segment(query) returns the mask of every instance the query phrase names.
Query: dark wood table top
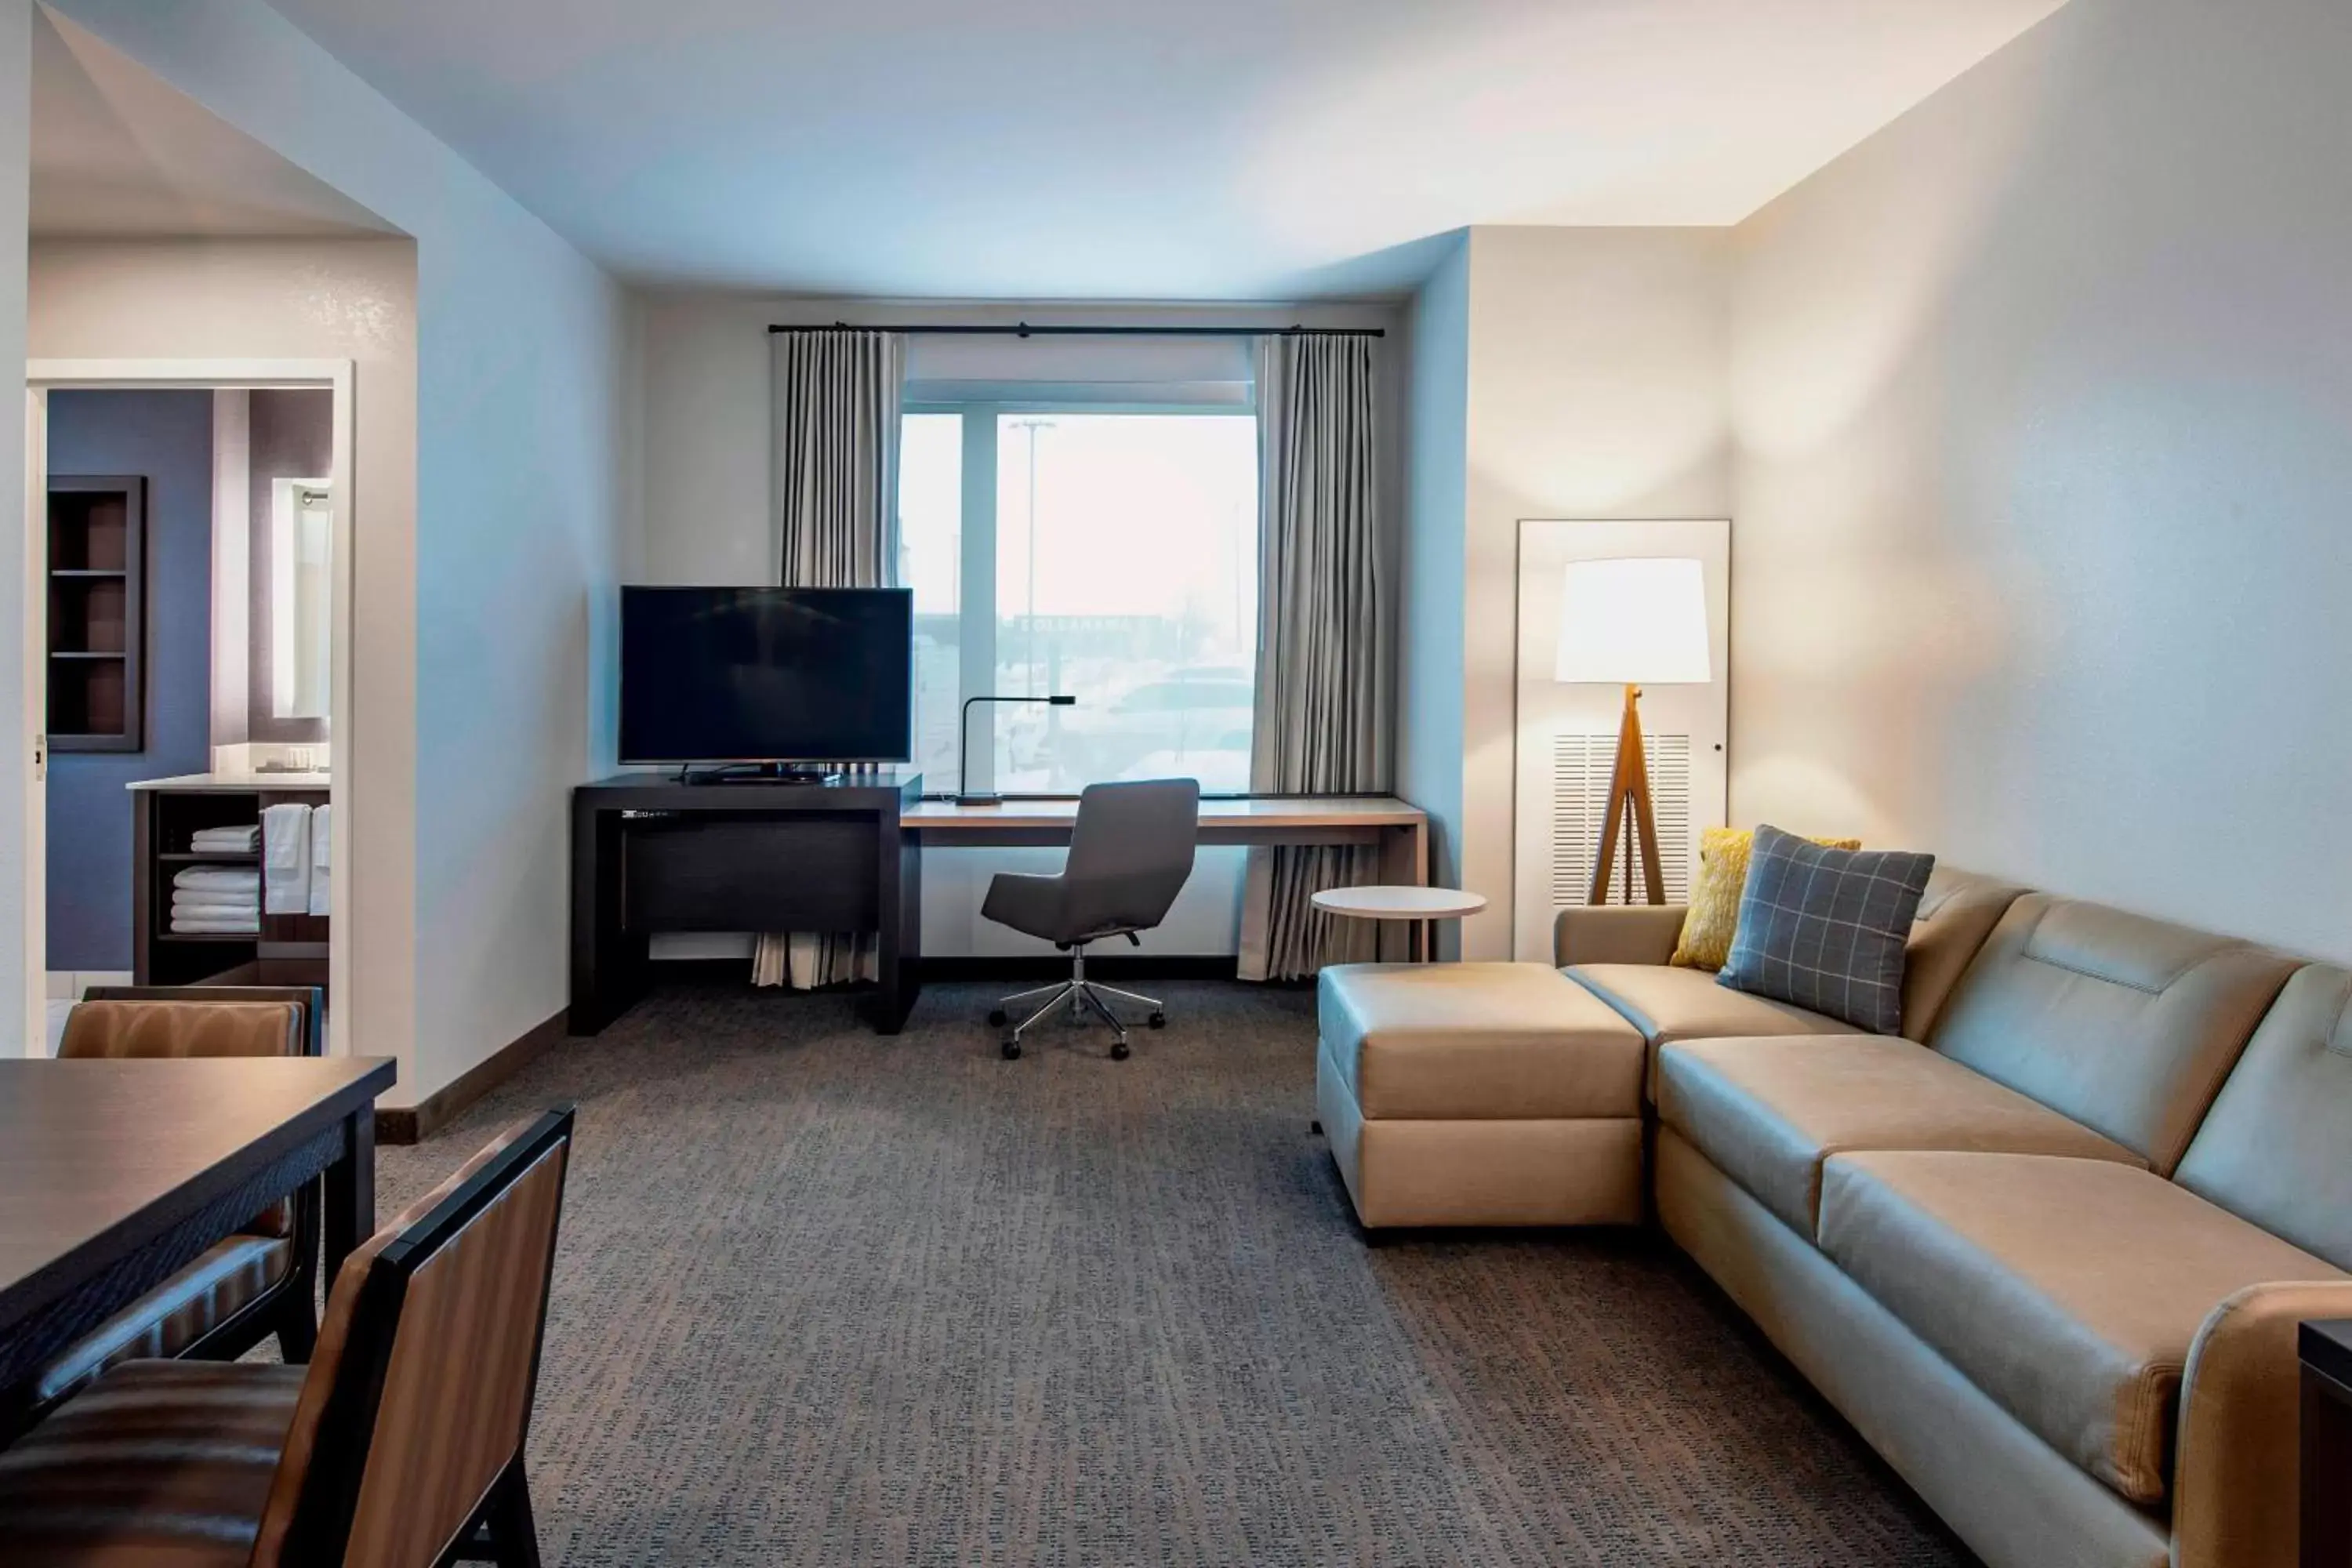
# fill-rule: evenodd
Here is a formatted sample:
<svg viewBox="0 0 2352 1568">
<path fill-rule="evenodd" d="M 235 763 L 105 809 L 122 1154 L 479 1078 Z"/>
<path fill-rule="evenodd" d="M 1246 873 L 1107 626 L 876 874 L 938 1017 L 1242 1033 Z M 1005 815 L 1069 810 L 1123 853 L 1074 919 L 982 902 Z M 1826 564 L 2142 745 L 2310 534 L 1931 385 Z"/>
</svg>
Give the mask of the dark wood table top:
<svg viewBox="0 0 2352 1568">
<path fill-rule="evenodd" d="M 144 1060 L 0 1059 L 0 1326 L 24 1318 L 235 1192 L 254 1172 L 301 1148 L 364 1108 L 395 1080 L 395 1064 L 388 1058 L 271 1058 Z"/>
<path fill-rule="evenodd" d="M 2305 1321 L 2301 1326 L 2299 1338 L 2300 1356 L 2305 1363 L 2348 1388 L 2352 1388 L 2352 1320 Z"/>
</svg>

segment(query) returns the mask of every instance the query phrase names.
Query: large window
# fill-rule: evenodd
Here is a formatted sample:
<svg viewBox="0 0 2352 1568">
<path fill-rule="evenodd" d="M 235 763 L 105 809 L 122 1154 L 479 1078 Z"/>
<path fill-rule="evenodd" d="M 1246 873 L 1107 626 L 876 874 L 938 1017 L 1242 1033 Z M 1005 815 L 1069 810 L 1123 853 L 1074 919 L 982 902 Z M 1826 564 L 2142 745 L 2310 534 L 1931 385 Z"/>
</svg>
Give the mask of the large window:
<svg viewBox="0 0 2352 1568">
<path fill-rule="evenodd" d="M 1255 420 L 1244 412 L 1124 412 L 973 405 L 908 413 L 901 445 L 902 579 L 915 590 L 918 653 L 917 760 L 934 792 L 956 787 L 959 704 L 968 696 L 1073 694 L 1075 707 L 1022 703 L 975 710 L 971 740 L 971 784 L 1011 794 L 1072 794 L 1092 781 L 1192 775 L 1209 794 L 1246 792 L 1255 674 L 1257 479 Z"/>
</svg>

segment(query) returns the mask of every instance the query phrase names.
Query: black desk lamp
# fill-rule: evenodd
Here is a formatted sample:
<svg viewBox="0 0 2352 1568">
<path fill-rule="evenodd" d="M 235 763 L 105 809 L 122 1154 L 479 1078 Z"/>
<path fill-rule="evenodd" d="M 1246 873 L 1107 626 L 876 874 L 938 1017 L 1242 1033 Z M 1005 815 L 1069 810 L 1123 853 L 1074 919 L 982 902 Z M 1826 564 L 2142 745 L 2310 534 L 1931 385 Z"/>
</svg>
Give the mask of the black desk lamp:
<svg viewBox="0 0 2352 1568">
<path fill-rule="evenodd" d="M 1045 703 L 1054 706 L 1074 706 L 1077 700 L 1074 694 L 1055 694 L 1047 696 L 983 695 L 966 699 L 961 711 L 959 747 L 959 792 L 955 797 L 957 805 L 992 806 L 1002 805 L 1003 797 L 998 792 L 971 792 L 968 788 L 968 748 L 970 708 L 976 703 Z"/>
</svg>

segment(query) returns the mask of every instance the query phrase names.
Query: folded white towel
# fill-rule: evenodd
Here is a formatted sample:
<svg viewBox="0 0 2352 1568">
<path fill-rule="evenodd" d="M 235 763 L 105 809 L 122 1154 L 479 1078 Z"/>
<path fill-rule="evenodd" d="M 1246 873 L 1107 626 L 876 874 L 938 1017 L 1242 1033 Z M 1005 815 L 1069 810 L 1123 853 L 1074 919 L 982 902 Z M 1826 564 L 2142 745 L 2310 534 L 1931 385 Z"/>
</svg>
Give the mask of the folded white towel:
<svg viewBox="0 0 2352 1568">
<path fill-rule="evenodd" d="M 308 890 L 308 914 L 323 917 L 331 914 L 331 804 L 313 808 L 310 829 L 310 875 Z"/>
<path fill-rule="evenodd" d="M 287 803 L 270 805 L 262 811 L 263 847 L 262 860 L 265 911 L 273 914 L 302 914 L 308 911 L 309 899 L 311 808 L 306 805 Z"/>
<path fill-rule="evenodd" d="M 173 888 L 239 890 L 252 889 L 257 892 L 261 885 L 261 871 L 257 868 L 206 866 L 193 866 L 182 869 L 173 878 Z"/>
<path fill-rule="evenodd" d="M 191 836 L 191 848 L 195 851 L 236 851 L 249 852 L 259 847 L 261 829 L 257 824 L 199 829 Z"/>
<path fill-rule="evenodd" d="M 260 914 L 261 906 L 258 898 L 218 897 L 182 894 L 173 899 L 171 907 L 173 913 L 222 914 Z"/>
</svg>

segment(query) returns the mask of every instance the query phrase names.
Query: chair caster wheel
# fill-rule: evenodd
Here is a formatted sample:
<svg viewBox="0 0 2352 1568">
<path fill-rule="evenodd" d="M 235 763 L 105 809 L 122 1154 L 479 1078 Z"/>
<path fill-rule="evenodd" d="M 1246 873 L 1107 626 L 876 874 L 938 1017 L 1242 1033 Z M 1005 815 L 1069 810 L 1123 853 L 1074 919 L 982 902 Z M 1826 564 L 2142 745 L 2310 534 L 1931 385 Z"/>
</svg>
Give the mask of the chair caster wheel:
<svg viewBox="0 0 2352 1568">
<path fill-rule="evenodd" d="M 1153 1029 L 1162 1029 L 1166 1027 L 1167 1022 L 1166 1014 L 1162 1011 L 1154 1011 L 1149 1016 L 1148 1026 Z"/>
<path fill-rule="evenodd" d="M 1130 1049 L 1128 1041 L 1122 1038 L 1116 1041 L 1110 1050 L 1111 1058 L 1115 1060 L 1126 1060 L 1130 1055 Z"/>
<path fill-rule="evenodd" d="M 1016 1060 L 1022 1057 L 1023 1047 L 1017 1038 L 1007 1038 L 1003 1043 L 1001 1047 L 1003 1058 L 1007 1060 Z"/>
<path fill-rule="evenodd" d="M 991 1010 L 987 1017 L 988 1024 L 992 1026 L 1002 1027 L 1008 1022 L 1008 1016 L 1003 1008 Z"/>
</svg>

